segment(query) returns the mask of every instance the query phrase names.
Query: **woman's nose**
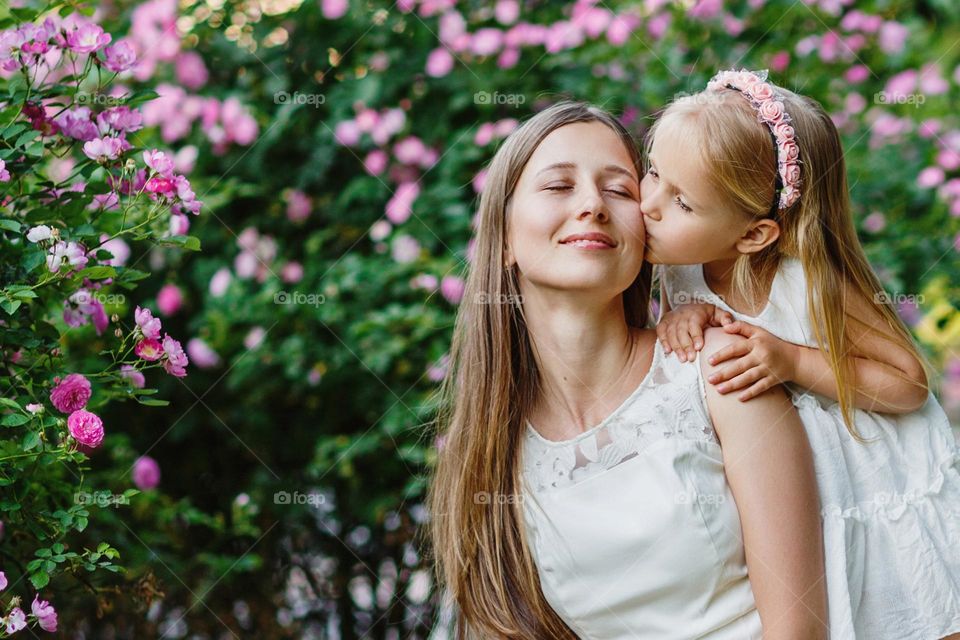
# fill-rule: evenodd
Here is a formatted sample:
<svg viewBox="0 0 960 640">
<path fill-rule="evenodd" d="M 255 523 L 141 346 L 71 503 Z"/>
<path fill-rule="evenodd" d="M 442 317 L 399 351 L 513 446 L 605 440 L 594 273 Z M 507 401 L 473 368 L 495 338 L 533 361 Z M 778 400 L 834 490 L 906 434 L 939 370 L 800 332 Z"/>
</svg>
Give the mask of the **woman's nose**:
<svg viewBox="0 0 960 640">
<path fill-rule="evenodd" d="M 578 217 L 583 217 L 583 215 L 588 213 L 592 214 L 599 219 L 604 220 L 608 217 L 605 208 L 605 204 L 600 192 L 594 191 L 585 196 L 585 199 L 579 208 Z"/>
</svg>

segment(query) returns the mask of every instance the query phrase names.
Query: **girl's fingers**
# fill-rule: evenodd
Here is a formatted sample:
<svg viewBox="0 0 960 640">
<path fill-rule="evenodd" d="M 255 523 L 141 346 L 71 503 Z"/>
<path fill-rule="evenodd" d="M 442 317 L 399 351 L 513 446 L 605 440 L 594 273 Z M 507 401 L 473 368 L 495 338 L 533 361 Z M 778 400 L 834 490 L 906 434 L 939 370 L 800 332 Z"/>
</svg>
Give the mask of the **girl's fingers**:
<svg viewBox="0 0 960 640">
<path fill-rule="evenodd" d="M 692 361 L 696 356 L 696 351 L 699 351 L 703 345 L 703 338 L 702 329 L 699 323 L 691 321 L 689 325 L 689 331 L 692 342 L 692 349 L 688 352 L 688 356 Z"/>
<path fill-rule="evenodd" d="M 749 358 L 741 357 L 729 365 L 717 370 L 708 377 L 708 381 L 713 384 L 718 384 L 735 377 L 751 369 L 754 365 Z"/>
<path fill-rule="evenodd" d="M 669 354 L 671 350 L 666 338 L 667 323 L 661 321 L 656 328 L 658 339 L 661 343 L 663 347 L 664 353 Z"/>
<path fill-rule="evenodd" d="M 770 376 L 767 376 L 758 381 L 737 397 L 741 401 L 747 401 L 762 394 L 773 387 L 778 383 Z"/>
<path fill-rule="evenodd" d="M 668 329 L 668 340 L 672 350 L 680 361 L 685 361 L 685 354 L 680 344 L 678 323 L 673 323 Z"/>
<path fill-rule="evenodd" d="M 759 367 L 752 367 L 752 368 L 728 381 L 717 386 L 717 391 L 722 394 L 746 388 L 766 376 Z"/>
<path fill-rule="evenodd" d="M 743 341 L 738 344 L 729 345 L 719 350 L 710 356 L 708 362 L 712 365 L 716 365 L 731 358 L 745 355 L 749 352 L 751 347 L 748 342 Z"/>
</svg>

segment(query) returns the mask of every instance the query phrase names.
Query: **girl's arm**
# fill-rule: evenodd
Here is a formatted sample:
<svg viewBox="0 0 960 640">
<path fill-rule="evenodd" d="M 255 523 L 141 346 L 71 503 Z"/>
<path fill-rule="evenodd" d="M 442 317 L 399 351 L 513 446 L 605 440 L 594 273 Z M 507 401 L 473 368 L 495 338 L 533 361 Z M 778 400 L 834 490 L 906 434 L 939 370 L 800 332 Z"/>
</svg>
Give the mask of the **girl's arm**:
<svg viewBox="0 0 960 640">
<path fill-rule="evenodd" d="M 827 611 L 819 501 L 810 447 L 800 419 L 782 387 L 777 386 L 757 396 L 753 402 L 743 403 L 732 396 L 719 394 L 712 385 L 705 385 L 709 410 L 722 447 L 726 474 L 739 511 L 750 580 L 762 624 L 764 640 L 817 640 L 828 636 Z M 723 346 L 746 339 L 711 327 L 705 334 L 704 356 L 708 356 Z M 706 377 L 714 370 L 705 357 L 698 363 Z"/>
<path fill-rule="evenodd" d="M 928 382 L 923 366 L 899 337 L 892 336 L 880 313 L 848 284 L 845 293 L 847 335 L 851 341 L 853 361 L 852 368 L 855 373 L 854 406 L 860 409 L 893 413 L 909 413 L 921 408 L 928 398 Z M 800 386 L 838 400 L 836 379 L 825 355 L 818 349 L 798 346 L 795 350 L 795 367 L 793 381 Z M 877 330 L 891 339 L 876 335 Z"/>
</svg>

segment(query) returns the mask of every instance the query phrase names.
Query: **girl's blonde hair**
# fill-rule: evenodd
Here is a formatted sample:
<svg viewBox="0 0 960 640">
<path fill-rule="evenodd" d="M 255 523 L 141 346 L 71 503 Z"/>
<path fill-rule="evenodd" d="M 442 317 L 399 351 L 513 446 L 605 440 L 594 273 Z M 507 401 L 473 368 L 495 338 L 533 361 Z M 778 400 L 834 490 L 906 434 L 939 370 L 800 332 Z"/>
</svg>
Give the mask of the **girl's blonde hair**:
<svg viewBox="0 0 960 640">
<path fill-rule="evenodd" d="M 634 140 L 614 116 L 588 104 L 564 101 L 546 109 L 529 119 L 505 140 L 490 163 L 481 196 L 474 254 L 453 334 L 448 373 L 439 390 L 438 432 L 442 440 L 437 465 L 426 494 L 431 518 L 430 533 L 439 584 L 448 591 L 458 612 L 456 638 L 577 639 L 575 635 L 546 602 L 524 533 L 520 465 L 524 421 L 542 388 L 522 307 L 516 268 L 505 268 L 509 202 L 523 170 L 536 148 L 552 131 L 571 123 L 600 122 L 615 132 L 628 151 L 639 176 L 642 160 Z M 637 278 L 622 294 L 626 321 L 632 327 L 647 326 L 653 266 L 645 262 Z"/>
<path fill-rule="evenodd" d="M 706 91 L 679 99 L 668 106 L 648 132 L 646 144 L 648 154 L 658 129 L 679 126 L 680 135 L 693 136 L 700 148 L 703 172 L 725 210 L 742 212 L 745 222 L 768 218 L 777 221 L 781 231 L 779 239 L 758 252 L 739 256 L 734 266 L 733 287 L 755 306 L 760 298 L 760 282 L 767 282 L 779 267 L 782 256 L 798 257 L 803 266 L 807 285 L 807 305 L 818 345 L 829 361 L 837 382 L 840 409 L 849 432 L 861 442 L 852 420 L 855 377 L 847 322 L 855 322 L 871 333 L 909 349 L 929 372 L 929 364 L 920 352 L 869 263 L 857 235 L 851 210 L 842 143 L 833 121 L 818 102 L 772 84 L 783 96 L 785 111 L 790 115 L 799 147 L 801 172 L 800 199 L 787 209 L 773 208 L 777 170 L 776 148 L 768 126 L 760 121 L 752 104 L 738 91 L 727 88 L 717 91 Z M 882 317 L 885 331 L 875 329 L 845 313 L 846 285 L 866 301 L 876 305 Z"/>
</svg>

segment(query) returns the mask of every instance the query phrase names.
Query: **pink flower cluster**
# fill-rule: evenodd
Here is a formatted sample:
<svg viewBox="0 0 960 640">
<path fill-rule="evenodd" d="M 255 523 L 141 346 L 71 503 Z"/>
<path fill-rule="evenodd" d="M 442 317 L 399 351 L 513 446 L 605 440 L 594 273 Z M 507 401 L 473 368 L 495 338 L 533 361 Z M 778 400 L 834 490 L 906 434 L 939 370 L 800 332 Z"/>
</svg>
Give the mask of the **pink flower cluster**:
<svg viewBox="0 0 960 640">
<path fill-rule="evenodd" d="M 104 435 L 102 420 L 95 414 L 84 409 L 92 394 L 90 382 L 81 374 L 73 373 L 61 379 L 55 379 L 56 385 L 51 391 L 50 399 L 55 408 L 64 413 L 68 413 L 67 426 L 71 435 L 79 444 L 91 449 L 98 447 L 102 442 Z"/>
<path fill-rule="evenodd" d="M 57 628 L 57 614 L 54 608 L 48 601 L 40 600 L 37 593 L 31 605 L 31 614 L 37 621 L 40 628 L 47 632 L 55 632 Z M 27 627 L 27 614 L 18 606 L 14 606 L 6 616 L 0 618 L 0 625 L 7 634 L 13 634 Z M 5 589 L 8 582 L 4 572 L 0 571 L 0 590 Z"/>
<path fill-rule="evenodd" d="M 163 82 L 156 87 L 159 97 L 143 105 L 142 109 L 145 126 L 159 126 L 163 140 L 168 144 L 190 135 L 194 123 L 199 120 L 201 130 L 213 146 L 213 152 L 219 155 L 224 154 L 231 144 L 248 145 L 255 140 L 259 132 L 257 121 L 237 99 L 232 97 L 222 101 L 215 98 L 190 95 L 183 88 Z"/>
<path fill-rule="evenodd" d="M 160 341 L 161 321 L 153 316 L 151 310 L 137 306 L 135 312 L 136 332 L 140 338 L 134 348 L 134 353 L 142 359 L 151 362 L 162 360 L 162 366 L 167 373 L 176 377 L 184 377 L 189 360 L 180 343 L 167 334 Z"/>
<path fill-rule="evenodd" d="M 780 209 L 788 208 L 799 200 L 801 177 L 799 150 L 790 116 L 786 113 L 782 97 L 766 80 L 766 71 L 756 73 L 744 69 L 721 71 L 708 82 L 707 91 L 719 91 L 727 88 L 739 91 L 751 104 L 757 112 L 759 120 L 770 128 L 776 140 L 778 159 L 778 169 L 782 184 L 778 205 Z"/>
</svg>

